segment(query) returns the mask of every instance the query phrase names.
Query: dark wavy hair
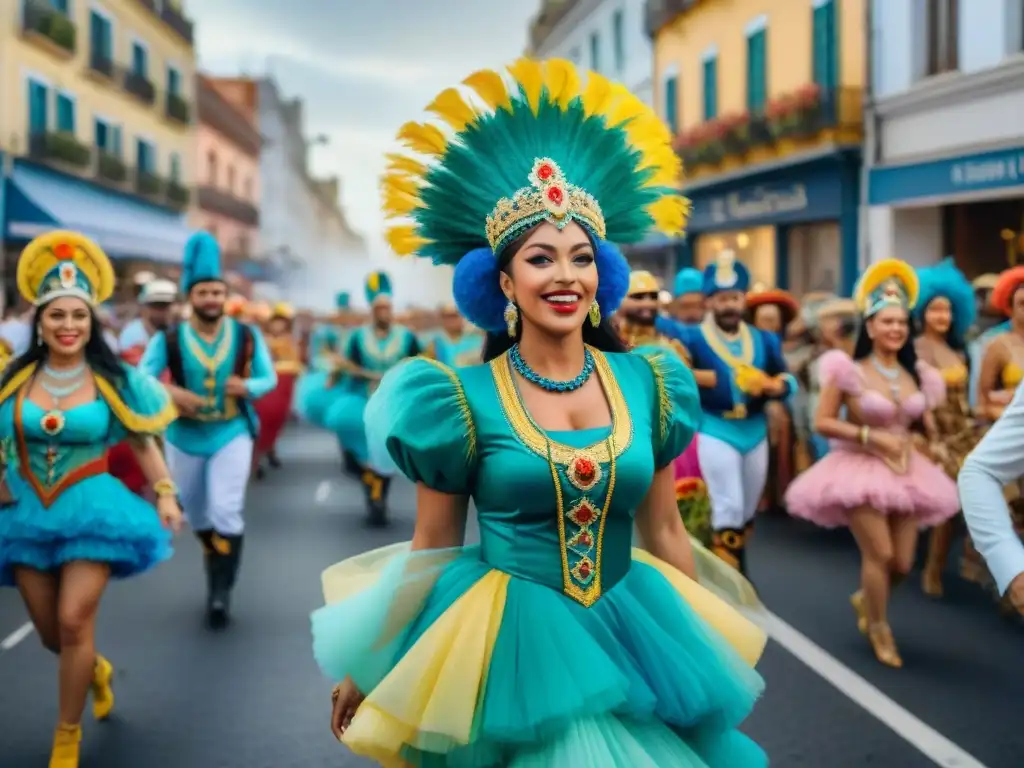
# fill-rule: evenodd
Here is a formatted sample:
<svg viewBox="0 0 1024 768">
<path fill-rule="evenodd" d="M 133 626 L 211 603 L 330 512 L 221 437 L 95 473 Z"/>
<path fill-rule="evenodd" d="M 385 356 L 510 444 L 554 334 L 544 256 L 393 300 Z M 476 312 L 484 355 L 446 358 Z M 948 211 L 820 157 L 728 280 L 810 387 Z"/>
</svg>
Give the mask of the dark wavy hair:
<svg viewBox="0 0 1024 768">
<path fill-rule="evenodd" d="M 589 320 L 585 320 L 583 327 L 583 342 L 605 352 L 626 352 L 627 348 L 607 317 L 602 317 L 600 324 L 596 327 L 590 324 Z M 511 337 L 505 332 L 487 332 L 483 350 L 483 362 L 488 362 L 507 352 L 521 338 L 522 326 L 521 321 L 517 326 L 515 337 Z M 506 247 L 500 257 L 500 270 L 508 275 L 512 258 L 523 246 L 532 231 L 530 228 Z"/>
<path fill-rule="evenodd" d="M 94 310 L 90 306 L 90 337 L 84 348 L 86 362 L 93 371 L 117 386 L 123 385 L 125 380 L 124 365 L 118 356 L 105 341 L 102 325 L 98 321 Z M 20 371 L 32 364 L 45 362 L 49 353 L 49 347 L 40 341 L 38 334 L 40 316 L 49 303 L 38 306 L 33 316 L 30 345 L 28 350 L 10 363 L 3 375 L 0 386 L 4 385 Z"/>
<path fill-rule="evenodd" d="M 896 358 L 899 365 L 910 374 L 919 389 L 921 385 L 920 377 L 917 371 L 917 356 L 914 341 L 913 329 L 908 317 L 908 333 L 906 341 L 897 353 Z M 867 333 L 867 325 L 869 318 L 862 318 L 858 329 L 853 352 L 853 359 L 857 361 L 863 360 L 871 355 L 873 348 L 873 343 Z"/>
</svg>

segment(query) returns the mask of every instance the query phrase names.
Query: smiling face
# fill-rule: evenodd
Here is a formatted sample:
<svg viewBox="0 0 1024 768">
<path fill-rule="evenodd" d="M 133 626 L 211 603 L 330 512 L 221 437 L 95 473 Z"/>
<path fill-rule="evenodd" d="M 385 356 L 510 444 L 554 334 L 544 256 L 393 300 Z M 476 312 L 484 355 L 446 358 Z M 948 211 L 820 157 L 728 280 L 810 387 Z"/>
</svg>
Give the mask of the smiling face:
<svg viewBox="0 0 1024 768">
<path fill-rule="evenodd" d="M 924 323 L 927 328 L 940 336 L 945 336 L 949 331 L 951 327 L 953 318 L 952 310 L 952 306 L 948 298 L 940 296 L 931 300 L 925 309 L 924 316 Z"/>
<path fill-rule="evenodd" d="M 43 342 L 49 349 L 51 354 L 67 357 L 80 354 L 91 337 L 92 329 L 92 314 L 89 306 L 84 300 L 73 297 L 60 297 L 47 304 L 41 311 L 39 317 L 39 333 Z"/>
<path fill-rule="evenodd" d="M 866 327 L 868 335 L 878 350 L 892 354 L 898 352 L 905 344 L 909 335 L 909 320 L 907 311 L 899 307 L 887 307 L 880 310 L 866 321 Z"/>
<path fill-rule="evenodd" d="M 657 317 L 659 309 L 659 299 L 658 292 L 638 292 L 627 295 L 620 308 L 622 315 L 631 323 L 642 326 L 653 326 Z"/>
<path fill-rule="evenodd" d="M 585 231 L 575 223 L 571 223 L 561 230 L 546 221 L 530 231 L 500 276 L 502 292 L 518 306 L 522 325 L 528 324 L 547 334 L 559 336 L 580 332 L 598 288 L 598 275 L 593 244 Z"/>
</svg>

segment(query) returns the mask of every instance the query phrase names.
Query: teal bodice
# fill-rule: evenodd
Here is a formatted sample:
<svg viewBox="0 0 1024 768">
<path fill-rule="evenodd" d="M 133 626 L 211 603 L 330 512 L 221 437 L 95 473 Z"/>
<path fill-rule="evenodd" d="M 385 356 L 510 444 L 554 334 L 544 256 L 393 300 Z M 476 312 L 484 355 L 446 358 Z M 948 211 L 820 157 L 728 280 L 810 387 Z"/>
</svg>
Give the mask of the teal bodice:
<svg viewBox="0 0 1024 768">
<path fill-rule="evenodd" d="M 484 337 L 477 333 L 464 333 L 457 339 L 453 339 L 442 331 L 437 333 L 431 338 L 430 346 L 434 357 L 440 362 L 453 367 L 466 367 L 481 364 L 484 342 Z"/>
<path fill-rule="evenodd" d="M 372 326 L 367 325 L 356 329 L 351 333 L 345 346 L 345 357 L 358 366 L 368 371 L 376 373 L 385 373 L 402 360 L 419 353 L 419 344 L 414 334 L 405 326 L 393 325 L 385 337 L 378 336 Z M 367 391 L 369 387 L 367 381 L 353 377 L 351 386 L 358 390 Z"/>
<path fill-rule="evenodd" d="M 506 355 L 484 365 L 455 369 L 423 358 L 408 362 L 387 375 L 366 410 L 370 440 L 383 440 L 403 474 L 441 492 L 472 496 L 478 513 L 482 557 L 493 568 L 557 589 L 584 605 L 591 605 L 622 578 L 630 566 L 634 513 L 647 494 L 655 470 L 666 466 L 689 445 L 700 415 L 698 391 L 689 371 L 674 354 L 603 354 L 595 350 L 596 369 L 612 411 L 611 427 L 551 434 L 539 429 L 525 409 Z"/>
</svg>

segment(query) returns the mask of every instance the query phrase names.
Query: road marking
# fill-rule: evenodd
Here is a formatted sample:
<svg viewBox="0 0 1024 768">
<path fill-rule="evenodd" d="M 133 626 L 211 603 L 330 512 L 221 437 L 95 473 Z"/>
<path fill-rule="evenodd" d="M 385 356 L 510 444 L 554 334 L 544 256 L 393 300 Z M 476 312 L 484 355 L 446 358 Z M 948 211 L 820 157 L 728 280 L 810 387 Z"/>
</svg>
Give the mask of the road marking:
<svg viewBox="0 0 1024 768">
<path fill-rule="evenodd" d="M 315 495 L 315 500 L 317 504 L 324 504 L 327 500 L 331 492 L 331 481 L 325 480 L 318 485 Z"/>
<path fill-rule="evenodd" d="M 868 681 L 860 676 L 795 628 L 765 608 L 744 611 L 766 631 L 771 638 L 796 658 L 934 762 L 944 768 L 987 768 L 984 764 L 905 709 Z"/>
<path fill-rule="evenodd" d="M 0 654 L 11 650 L 34 632 L 34 627 L 30 622 L 23 625 L 0 642 Z"/>
</svg>

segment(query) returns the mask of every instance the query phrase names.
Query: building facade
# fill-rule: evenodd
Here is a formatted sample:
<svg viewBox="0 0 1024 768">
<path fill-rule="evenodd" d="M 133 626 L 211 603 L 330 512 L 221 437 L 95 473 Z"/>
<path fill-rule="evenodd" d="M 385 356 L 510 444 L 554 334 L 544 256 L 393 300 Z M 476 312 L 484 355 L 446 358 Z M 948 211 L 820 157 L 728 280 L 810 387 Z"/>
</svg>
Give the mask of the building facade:
<svg viewBox="0 0 1024 768">
<path fill-rule="evenodd" d="M 31 237 L 56 228 L 76 229 L 96 238 L 122 271 L 139 263 L 179 262 L 189 231 L 186 222 L 194 176 L 194 99 L 195 55 L 192 26 L 176 0 L 8 0 L 0 5 L 0 149 L 8 156 L 3 175 L 5 205 L 0 217 L 6 254 L 13 257 Z"/>
<path fill-rule="evenodd" d="M 694 205 L 685 246 L 680 251 L 680 263 L 703 268 L 723 249 L 732 248 L 750 269 L 755 284 L 788 289 L 797 293 L 820 290 L 849 294 L 856 279 L 858 266 L 858 213 L 863 132 L 863 89 L 866 75 L 864 0 L 647 0 L 647 27 L 654 43 L 654 102 L 673 134 L 688 173 L 682 187 Z"/>
<path fill-rule="evenodd" d="M 1024 133 L 1020 127 L 1024 109 L 1024 1 L 1013 0 L 936 0 L 927 4 L 908 0 L 871 0 L 872 89 L 866 151 L 869 170 L 864 260 L 876 260 L 893 254 L 918 265 L 929 264 L 951 254 L 970 278 L 1024 260 Z"/>
<path fill-rule="evenodd" d="M 283 99 L 273 79 L 257 80 L 258 126 L 265 141 L 260 160 L 260 239 L 262 260 L 270 265 L 277 296 L 305 307 L 323 311 L 332 309 L 337 292 L 348 291 L 357 299 L 361 297 L 363 280 L 371 266 L 365 242 L 351 227 L 340 205 L 340 182 L 337 178 L 317 179 L 310 174 L 308 159 L 310 147 L 323 141 L 309 139 L 305 132 L 302 101 Z"/>
<path fill-rule="evenodd" d="M 192 217 L 192 224 L 213 234 L 220 244 L 226 267 L 231 270 L 243 269 L 261 252 L 259 244 L 260 156 L 262 141 L 257 125 L 257 104 L 255 84 L 226 79 L 209 78 L 200 74 L 197 84 L 198 125 L 196 146 L 197 198 Z"/>
</svg>

